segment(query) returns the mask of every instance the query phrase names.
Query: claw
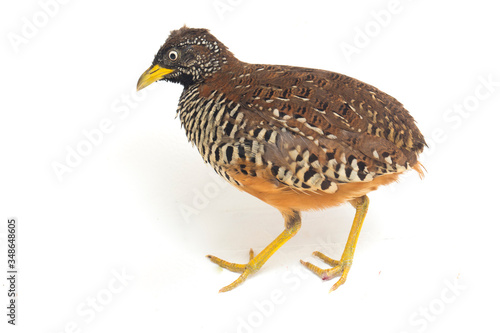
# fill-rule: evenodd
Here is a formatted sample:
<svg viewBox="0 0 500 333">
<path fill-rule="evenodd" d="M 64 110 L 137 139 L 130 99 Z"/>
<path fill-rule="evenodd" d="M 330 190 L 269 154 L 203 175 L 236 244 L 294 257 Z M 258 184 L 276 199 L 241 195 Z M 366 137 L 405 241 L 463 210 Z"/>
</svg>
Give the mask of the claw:
<svg viewBox="0 0 500 333">
<path fill-rule="evenodd" d="M 239 285 L 244 282 L 249 275 L 250 274 L 250 270 L 245 270 L 235 281 L 228 285 L 224 287 L 219 290 L 219 293 L 229 291 L 233 289 Z"/>
<path fill-rule="evenodd" d="M 241 273 L 241 275 L 232 283 L 220 289 L 219 292 L 225 292 L 229 291 L 233 289 L 245 281 L 250 274 L 255 271 L 253 263 L 254 253 L 253 249 L 250 249 L 249 254 L 249 264 L 240 264 L 232 263 L 211 255 L 206 255 L 210 260 L 221 267 L 229 270 L 236 273 Z"/>
<path fill-rule="evenodd" d="M 314 273 L 323 280 L 330 280 L 343 274 L 346 269 L 346 265 L 339 261 L 330 258 L 319 252 L 314 252 L 313 255 L 319 258 L 333 267 L 329 269 L 322 269 L 308 262 L 300 261 L 304 266 Z"/>
<path fill-rule="evenodd" d="M 312 255 L 320 259 L 327 264 L 333 267 L 334 267 L 341 264 L 341 262 L 337 260 L 334 260 L 329 257 L 318 251 L 316 251 L 312 253 Z"/>
<path fill-rule="evenodd" d="M 345 283 L 347 275 L 347 273 L 344 275 L 343 273 L 340 279 L 333 285 L 329 291 L 329 293 L 335 290 L 339 287 Z"/>
<path fill-rule="evenodd" d="M 243 273 L 245 270 L 247 265 L 243 264 L 238 264 L 229 262 L 221 259 L 217 257 L 210 255 L 205 256 L 208 258 L 214 263 L 220 266 L 221 267 L 229 270 L 236 273 Z M 251 248 L 249 253 L 250 261 L 254 258 L 254 253 L 252 249 Z"/>
</svg>

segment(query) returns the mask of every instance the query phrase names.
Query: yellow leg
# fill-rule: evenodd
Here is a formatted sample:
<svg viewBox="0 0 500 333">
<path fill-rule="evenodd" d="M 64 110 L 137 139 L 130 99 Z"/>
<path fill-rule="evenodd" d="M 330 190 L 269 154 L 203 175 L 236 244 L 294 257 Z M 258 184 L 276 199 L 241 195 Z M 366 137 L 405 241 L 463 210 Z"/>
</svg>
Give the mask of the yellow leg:
<svg viewBox="0 0 500 333">
<path fill-rule="evenodd" d="M 300 261 L 303 265 L 324 280 L 328 280 L 340 276 L 340 279 L 334 284 L 330 290 L 330 292 L 335 290 L 345 282 L 352 263 L 356 245 L 362 225 L 368 209 L 369 204 L 369 200 L 367 196 L 363 196 L 350 202 L 356 209 L 356 213 L 345 248 L 340 261 L 334 260 L 319 252 L 315 252 L 312 254 L 333 267 L 329 269 L 322 269 L 308 262 Z"/>
<path fill-rule="evenodd" d="M 231 263 L 210 255 L 207 256 L 211 261 L 219 265 L 220 267 L 225 268 L 233 272 L 241 273 L 241 275 L 232 283 L 227 286 L 222 288 L 219 292 L 224 292 L 232 290 L 246 280 L 249 275 L 258 271 L 271 256 L 285 243 L 297 233 L 301 225 L 300 213 L 296 211 L 289 212 L 282 212 L 285 219 L 285 230 L 263 250 L 255 257 L 252 248 L 250 251 L 250 261 L 246 264 L 239 264 Z"/>
</svg>

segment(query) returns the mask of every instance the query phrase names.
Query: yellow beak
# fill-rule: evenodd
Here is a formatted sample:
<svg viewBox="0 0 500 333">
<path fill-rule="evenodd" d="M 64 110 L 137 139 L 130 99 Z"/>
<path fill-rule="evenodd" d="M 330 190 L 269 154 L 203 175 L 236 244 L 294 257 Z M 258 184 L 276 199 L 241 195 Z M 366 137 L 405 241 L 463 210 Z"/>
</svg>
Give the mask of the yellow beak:
<svg viewBox="0 0 500 333">
<path fill-rule="evenodd" d="M 161 67 L 158 65 L 153 65 L 147 69 L 141 76 L 138 81 L 137 86 L 137 91 L 138 91 L 146 87 L 152 83 L 157 81 L 163 78 L 168 74 L 174 71 L 173 69 L 169 69 Z"/>
</svg>

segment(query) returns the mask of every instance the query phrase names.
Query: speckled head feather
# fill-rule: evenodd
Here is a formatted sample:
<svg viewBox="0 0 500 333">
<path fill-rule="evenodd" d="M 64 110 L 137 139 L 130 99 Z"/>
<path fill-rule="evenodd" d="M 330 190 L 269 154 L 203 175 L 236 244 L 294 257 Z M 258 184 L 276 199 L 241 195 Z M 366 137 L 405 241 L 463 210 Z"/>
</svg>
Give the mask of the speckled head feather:
<svg viewBox="0 0 500 333">
<path fill-rule="evenodd" d="M 173 30 L 154 58 L 153 65 L 158 64 L 164 68 L 175 69 L 173 73 L 166 77 L 165 80 L 181 84 L 188 86 L 196 82 L 201 81 L 219 71 L 229 58 L 233 56 L 226 46 L 219 41 L 210 33 L 208 29 L 194 29 L 185 26 L 177 30 Z"/>
</svg>

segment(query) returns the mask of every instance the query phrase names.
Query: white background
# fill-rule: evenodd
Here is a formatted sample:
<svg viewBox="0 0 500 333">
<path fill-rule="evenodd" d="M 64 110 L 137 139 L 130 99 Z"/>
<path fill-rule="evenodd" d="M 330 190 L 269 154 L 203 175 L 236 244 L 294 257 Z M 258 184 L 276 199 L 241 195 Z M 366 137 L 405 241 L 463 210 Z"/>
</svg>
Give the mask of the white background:
<svg viewBox="0 0 500 333">
<path fill-rule="evenodd" d="M 74 1 L 24 0 L 0 5 L 1 36 L 0 125 L 1 167 L 0 197 L 1 269 L 6 272 L 6 218 L 17 216 L 19 253 L 18 326 L 6 325 L 7 282 L 3 277 L 0 292 L 1 332 L 6 326 L 12 332 L 274 332 L 319 330 L 329 332 L 443 332 L 498 331 L 499 295 L 498 281 L 499 229 L 498 206 L 498 137 L 500 90 L 498 10 L 491 1 L 249 1 Z M 257 63 L 275 63 L 320 68 L 347 74 L 369 83 L 396 97 L 411 111 L 430 146 L 421 158 L 428 172 L 422 181 L 414 171 L 395 184 L 370 194 L 371 204 L 347 283 L 329 295 L 333 281 L 323 282 L 300 266 L 299 259 L 307 259 L 317 249 L 337 259 L 341 255 L 355 211 L 348 205 L 319 212 L 304 213 L 302 230 L 267 262 L 262 270 L 233 291 L 220 295 L 217 291 L 238 276 L 218 268 L 204 257 L 209 253 L 231 261 L 246 262 L 250 246 L 259 252 L 284 229 L 279 211 L 219 181 L 187 141 L 174 112 L 182 86 L 158 82 L 139 96 L 135 92 L 135 84 L 171 31 L 184 25 L 209 28 L 240 60 Z M 58 177 L 53 165 L 66 163 L 69 151 L 79 149 L 88 153 Z M 109 122 L 101 138 L 95 132 L 103 123 Z M 341 50 L 348 45 L 357 51 L 349 56 Z M 84 133 L 93 133 L 94 143 L 90 146 Z"/>
</svg>

